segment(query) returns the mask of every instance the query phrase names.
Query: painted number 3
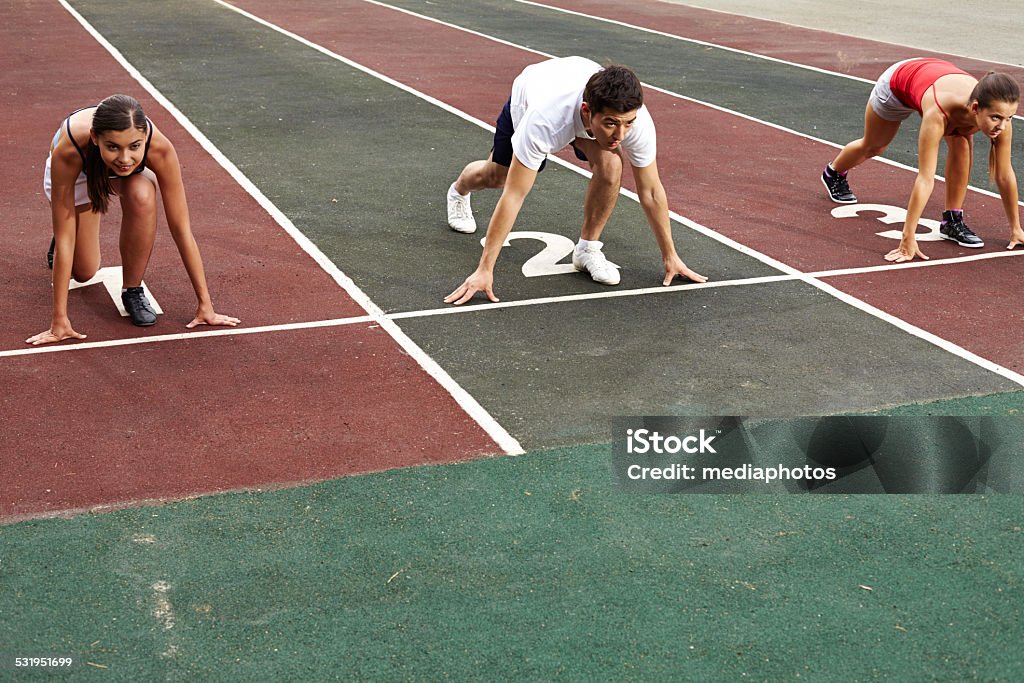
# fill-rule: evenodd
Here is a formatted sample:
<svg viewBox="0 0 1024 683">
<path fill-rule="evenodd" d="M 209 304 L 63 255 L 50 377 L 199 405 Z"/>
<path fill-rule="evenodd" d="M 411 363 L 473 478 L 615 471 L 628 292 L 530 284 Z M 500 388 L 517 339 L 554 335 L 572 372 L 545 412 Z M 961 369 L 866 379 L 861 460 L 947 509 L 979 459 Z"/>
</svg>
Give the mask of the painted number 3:
<svg viewBox="0 0 1024 683">
<path fill-rule="evenodd" d="M 503 246 L 509 246 L 511 241 L 515 239 L 526 239 L 539 240 L 545 244 L 545 248 L 525 262 L 522 267 L 522 272 L 525 277 L 538 277 L 576 272 L 574 266 L 570 263 L 558 263 L 571 255 L 575 247 L 575 243 L 570 239 L 561 235 L 550 233 L 534 231 L 517 231 L 509 233 Z M 482 238 L 481 245 L 485 243 L 486 238 Z M 610 264 L 617 268 L 616 264 Z"/>
<path fill-rule="evenodd" d="M 861 213 L 871 212 L 882 214 L 876 218 L 886 225 L 905 223 L 906 218 L 906 209 L 889 205 L 873 204 L 853 204 L 840 206 L 832 209 L 831 214 L 837 218 L 847 218 L 857 216 Z M 939 230 L 939 222 L 932 219 L 921 218 L 918 223 L 919 227 L 915 236 L 918 241 L 938 241 L 942 239 Z M 902 230 L 894 230 L 875 233 L 882 237 L 898 240 L 902 239 Z M 924 228 L 927 232 L 921 232 L 920 228 Z"/>
</svg>

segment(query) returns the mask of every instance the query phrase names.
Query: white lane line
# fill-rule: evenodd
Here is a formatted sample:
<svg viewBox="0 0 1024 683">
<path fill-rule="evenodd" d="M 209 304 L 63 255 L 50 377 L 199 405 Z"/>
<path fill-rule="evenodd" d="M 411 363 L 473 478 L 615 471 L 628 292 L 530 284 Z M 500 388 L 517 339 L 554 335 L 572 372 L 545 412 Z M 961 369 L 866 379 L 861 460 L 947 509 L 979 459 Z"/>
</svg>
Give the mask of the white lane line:
<svg viewBox="0 0 1024 683">
<path fill-rule="evenodd" d="M 515 0 L 519 3 L 611 24 L 634 30 L 693 44 L 717 49 L 762 60 L 864 83 L 874 85 L 874 80 L 834 71 L 820 67 L 791 61 L 741 49 L 666 32 L 601 16 L 546 4 L 530 0 Z M 981 61 L 987 64 L 1018 67 L 1002 62 L 963 57 L 975 61 Z M 732 16 L 744 16 L 717 10 L 709 10 Z M 776 22 L 803 29 L 809 28 L 783 22 Z M 898 45 L 897 47 L 916 49 L 908 46 Z M 1024 119 L 1020 114 L 1013 118 Z M 853 38 L 845 34 L 835 34 Z M 809 29 L 820 31 L 820 29 Z"/>
<path fill-rule="evenodd" d="M 803 281 L 815 287 L 815 281 L 822 278 L 835 278 L 889 271 L 921 268 L 1007 257 L 1024 257 L 1024 249 L 1017 251 L 1006 251 L 946 259 L 862 267 L 855 267 L 805 273 L 784 274 L 695 283 L 689 282 L 670 285 L 569 295 L 553 296 L 494 303 L 489 302 L 468 306 L 447 306 L 443 308 L 402 312 L 389 314 L 392 319 L 419 318 L 460 313 L 464 311 L 481 311 L 528 306 L 662 294 L 687 290 L 697 290 L 760 285 L 791 281 Z"/>
<path fill-rule="evenodd" d="M 301 232 L 297 229 L 288 217 L 275 205 L 166 97 L 78 12 L 65 0 L 58 1 L 99 44 L 103 46 L 126 71 L 178 121 L 196 140 L 268 213 L 324 271 L 328 273 L 343 290 L 366 310 L 370 317 L 389 333 L 406 353 L 411 357 L 453 397 L 466 413 L 470 415 L 507 454 L 520 454 L 525 452 L 520 444 L 463 388 L 392 321 L 386 317 L 381 309 L 346 275 Z"/>
<path fill-rule="evenodd" d="M 689 227 L 775 267 L 785 273 L 792 275 L 862 311 L 890 323 L 898 329 L 929 342 L 961 358 L 993 372 L 1018 385 L 1024 386 L 1024 376 L 990 361 L 982 357 L 842 292 L 775 259 L 749 248 L 674 212 L 670 212 L 671 217 Z M 438 100 L 353 61 L 299 35 L 221 0 L 213 0 L 223 6 L 321 53 L 438 106 L 442 109 L 493 132 L 493 127 Z M 552 155 L 551 160 L 588 178 L 591 173 Z M 638 202 L 637 194 L 622 189 L 622 193 Z M 388 5 L 372 0 L 363 0 L 368 2 L 395 10 Z M 405 10 L 397 10 L 413 16 L 420 16 Z M 429 17 L 422 17 L 426 20 L 441 24 Z M 537 52 L 525 47 L 519 46 L 524 51 Z M 795 131 L 789 131 L 794 134 L 801 135 Z"/>
<path fill-rule="evenodd" d="M 377 322 L 373 316 L 366 315 L 348 318 L 334 319 L 253 327 L 236 327 L 214 328 L 186 333 L 176 333 L 143 337 L 126 338 L 89 342 L 74 343 L 70 345 L 49 345 L 0 351 L 0 358 L 77 350 L 82 350 L 186 340 L 196 340 L 202 338 L 220 336 L 235 336 L 283 331 L 333 327 L 355 324 Z"/>
<path fill-rule="evenodd" d="M 709 281 L 700 283 L 678 281 L 669 286 L 656 286 L 522 299 L 495 303 L 489 302 L 466 306 L 447 306 L 435 309 L 422 309 L 384 314 L 391 320 L 411 319 L 466 312 L 548 304 L 640 296 L 690 290 L 761 285 L 779 282 L 852 276 L 890 271 L 925 268 L 1010 257 L 1024 257 L 1023 250 L 992 252 L 952 258 L 827 270 Z M 7 357 L 67 351 L 196 339 L 214 336 L 228 336 L 334 327 L 376 322 L 374 317 L 366 315 L 355 317 L 238 328 L 214 328 L 193 332 L 77 343 L 69 345 L 49 345 L 2 351 L 0 357 Z"/>
<path fill-rule="evenodd" d="M 669 286 L 658 286 L 545 297 L 461 306 L 447 306 L 435 309 L 424 309 L 384 314 L 390 320 L 413 319 L 501 309 L 671 293 L 683 290 L 695 290 L 762 285 L 792 281 L 806 281 L 824 278 L 835 278 L 888 271 L 923 268 L 1008 257 L 1024 257 L 1024 250 L 1004 251 L 944 259 L 829 270 L 806 273 L 783 274 L 693 283 L 680 283 Z M 186 340 L 195 340 L 213 336 L 233 336 L 335 327 L 378 322 L 371 315 L 353 317 L 241 328 L 216 328 L 200 331 L 134 338 L 123 338 L 93 342 L 71 343 L 67 345 L 52 345 L 0 351 L 0 358 L 92 349 Z"/>
</svg>

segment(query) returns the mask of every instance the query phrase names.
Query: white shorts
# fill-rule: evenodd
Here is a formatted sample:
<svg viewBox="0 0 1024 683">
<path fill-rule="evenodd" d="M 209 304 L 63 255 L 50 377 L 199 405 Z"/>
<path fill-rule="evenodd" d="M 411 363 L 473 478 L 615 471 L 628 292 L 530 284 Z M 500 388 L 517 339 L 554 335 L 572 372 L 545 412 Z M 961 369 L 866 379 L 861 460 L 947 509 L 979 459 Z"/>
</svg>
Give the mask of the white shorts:
<svg viewBox="0 0 1024 683">
<path fill-rule="evenodd" d="M 75 184 L 75 207 L 90 203 L 88 196 L 86 175 L 82 171 L 77 178 Z M 51 171 L 51 156 L 47 157 L 45 165 L 43 183 L 43 189 L 48 201 L 51 201 L 52 188 Z"/>
<path fill-rule="evenodd" d="M 878 78 L 869 98 L 869 103 L 875 113 L 881 118 L 888 121 L 903 121 L 916 112 L 914 108 L 908 106 L 902 102 L 892 93 L 890 85 L 891 79 L 894 73 L 901 65 L 914 60 L 908 59 L 892 65 Z"/>
</svg>

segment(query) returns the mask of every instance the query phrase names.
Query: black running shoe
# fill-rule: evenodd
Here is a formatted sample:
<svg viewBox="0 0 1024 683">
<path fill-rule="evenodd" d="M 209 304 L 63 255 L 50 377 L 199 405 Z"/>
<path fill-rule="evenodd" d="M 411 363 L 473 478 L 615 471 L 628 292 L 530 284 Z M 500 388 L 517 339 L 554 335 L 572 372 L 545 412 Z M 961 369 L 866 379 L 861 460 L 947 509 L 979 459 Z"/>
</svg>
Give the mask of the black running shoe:
<svg viewBox="0 0 1024 683">
<path fill-rule="evenodd" d="M 122 301 L 134 325 L 139 326 L 150 326 L 157 322 L 157 316 L 146 296 L 143 288 L 141 286 L 128 288 L 122 295 Z"/>
<path fill-rule="evenodd" d="M 856 196 L 851 192 L 846 177 L 837 173 L 830 177 L 827 168 L 822 174 L 821 179 L 831 198 L 834 202 L 846 204 L 858 202 Z"/>
<path fill-rule="evenodd" d="M 960 246 L 970 248 L 980 248 L 984 246 L 983 240 L 974 233 L 964 222 L 961 212 L 945 211 L 942 215 L 943 220 L 940 225 L 940 233 L 943 238 L 958 243 Z"/>
<path fill-rule="evenodd" d="M 54 258 L 55 248 L 55 238 L 51 238 L 51 243 L 48 250 L 47 257 L 47 262 L 48 266 L 52 271 Z"/>
</svg>

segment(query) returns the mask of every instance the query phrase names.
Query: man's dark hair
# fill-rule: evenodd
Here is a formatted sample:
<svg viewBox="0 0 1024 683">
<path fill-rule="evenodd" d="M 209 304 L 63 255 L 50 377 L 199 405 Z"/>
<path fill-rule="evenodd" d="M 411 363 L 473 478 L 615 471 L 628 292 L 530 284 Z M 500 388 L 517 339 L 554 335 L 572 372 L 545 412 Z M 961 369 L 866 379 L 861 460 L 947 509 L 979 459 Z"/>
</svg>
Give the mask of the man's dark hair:
<svg viewBox="0 0 1024 683">
<path fill-rule="evenodd" d="M 610 110 L 621 113 L 628 112 L 639 109 L 643 102 L 643 96 L 641 84 L 636 74 L 626 66 L 618 65 L 609 65 L 596 73 L 590 78 L 584 90 L 583 99 L 593 113 L 602 112 Z"/>
</svg>

